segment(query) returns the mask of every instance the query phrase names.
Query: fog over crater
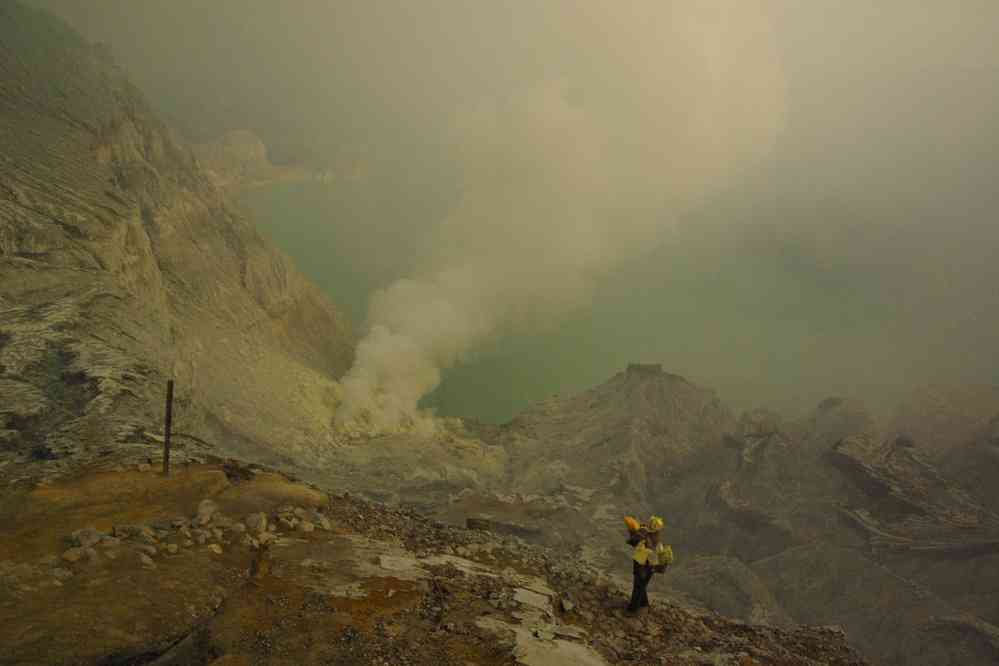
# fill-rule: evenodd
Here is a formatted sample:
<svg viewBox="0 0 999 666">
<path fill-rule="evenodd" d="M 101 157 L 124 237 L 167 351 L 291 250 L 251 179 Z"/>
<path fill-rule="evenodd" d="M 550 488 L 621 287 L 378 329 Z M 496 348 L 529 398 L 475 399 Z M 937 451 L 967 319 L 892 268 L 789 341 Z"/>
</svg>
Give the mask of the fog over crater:
<svg viewBox="0 0 999 666">
<path fill-rule="evenodd" d="M 999 170 L 999 54 L 989 28 L 999 20 L 994 2 L 814 2 L 708 2 L 388 3 L 152 2 L 39 0 L 97 41 L 105 41 L 179 132 L 199 141 L 242 127 L 260 134 L 276 161 L 303 163 L 333 174 L 331 189 L 350 205 L 329 204 L 327 222 L 358 241 L 348 258 L 331 246 L 329 263 L 348 262 L 374 286 L 355 366 L 345 378 L 339 421 L 360 419 L 379 429 L 413 421 L 419 401 L 446 379 L 434 396 L 455 414 L 462 371 L 487 373 L 493 402 L 517 394 L 524 404 L 546 392 L 591 386 L 627 360 L 657 361 L 721 392 L 731 403 L 804 410 L 828 394 L 852 395 L 885 409 L 915 385 L 927 383 L 995 383 L 999 378 L 995 331 L 999 318 L 995 176 Z M 521 380 L 502 379 L 495 368 L 517 362 L 514 353 L 495 355 L 497 341 L 539 334 L 546 344 L 577 346 L 535 378 L 522 360 Z"/>
</svg>

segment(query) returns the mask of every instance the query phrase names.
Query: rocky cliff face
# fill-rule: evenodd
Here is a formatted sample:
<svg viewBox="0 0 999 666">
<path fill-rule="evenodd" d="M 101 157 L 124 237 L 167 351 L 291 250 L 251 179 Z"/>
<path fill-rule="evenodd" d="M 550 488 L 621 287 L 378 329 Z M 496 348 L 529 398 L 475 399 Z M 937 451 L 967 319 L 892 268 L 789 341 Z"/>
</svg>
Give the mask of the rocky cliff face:
<svg viewBox="0 0 999 666">
<path fill-rule="evenodd" d="M 209 178 L 217 187 L 223 188 L 255 186 L 282 180 L 296 180 L 319 177 L 302 168 L 273 165 L 269 159 L 266 147 L 260 138 L 248 130 L 234 130 L 228 132 L 213 142 L 193 146 L 193 151 L 201 167 Z"/>
<path fill-rule="evenodd" d="M 164 378 L 178 379 L 177 429 L 230 449 L 267 449 L 282 453 L 326 440 L 337 375 L 350 366 L 351 333 L 344 316 L 241 216 L 202 170 L 189 149 L 172 136 L 101 48 L 89 45 L 57 20 L 12 2 L 0 8 L 0 281 L 0 454 L 5 464 L 19 464 L 31 453 L 58 468 L 68 456 L 93 455 L 117 445 L 149 446 L 144 434 L 160 431 Z"/>
</svg>

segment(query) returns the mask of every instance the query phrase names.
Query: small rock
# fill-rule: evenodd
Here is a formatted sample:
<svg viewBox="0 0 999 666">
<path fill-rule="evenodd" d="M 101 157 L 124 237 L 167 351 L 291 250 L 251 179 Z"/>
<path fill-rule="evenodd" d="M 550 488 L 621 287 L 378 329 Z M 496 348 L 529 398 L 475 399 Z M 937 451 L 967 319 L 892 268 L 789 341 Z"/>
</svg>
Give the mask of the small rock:
<svg viewBox="0 0 999 666">
<path fill-rule="evenodd" d="M 206 525 L 210 522 L 213 516 L 218 510 L 218 505 L 210 499 L 203 499 L 199 504 L 195 521 L 196 524 L 201 526 Z"/>
<path fill-rule="evenodd" d="M 156 568 L 156 564 L 148 554 L 144 553 L 140 553 L 139 559 L 143 567 L 150 569 Z"/>
<path fill-rule="evenodd" d="M 227 529 L 231 527 L 233 520 L 219 512 L 218 512 L 213 515 L 211 522 L 211 525 L 221 528 Z"/>
<path fill-rule="evenodd" d="M 151 470 L 151 465 L 147 463 L 141 463 L 137 465 L 137 468 L 139 472 L 147 472 Z"/>
<path fill-rule="evenodd" d="M 73 563 L 77 562 L 85 556 L 85 552 L 83 548 L 75 547 L 67 550 L 61 555 L 62 559 L 68 562 Z"/>
<path fill-rule="evenodd" d="M 218 555 L 221 555 L 223 551 L 221 546 L 213 543 L 208 545 L 208 550 Z"/>
<path fill-rule="evenodd" d="M 306 520 L 310 517 L 309 512 L 305 509 L 301 507 L 297 507 L 293 510 L 293 514 L 300 520 Z"/>
<path fill-rule="evenodd" d="M 224 533 L 222 529 L 217 527 L 211 529 L 211 537 L 218 541 L 222 540 Z"/>
<path fill-rule="evenodd" d="M 289 515 L 283 515 L 278 518 L 278 524 L 286 529 L 291 530 L 295 528 L 298 521 L 293 517 Z"/>
<path fill-rule="evenodd" d="M 186 548 L 192 547 L 194 544 L 193 540 L 188 539 L 182 542 L 182 546 Z"/>
<path fill-rule="evenodd" d="M 158 538 L 154 530 L 147 526 L 139 526 L 135 531 L 137 538 L 144 543 L 153 544 L 158 543 Z"/>
<path fill-rule="evenodd" d="M 266 531 L 268 522 L 267 517 L 264 513 L 257 513 L 247 516 L 245 523 L 250 530 L 259 534 Z"/>
<path fill-rule="evenodd" d="M 241 522 L 237 522 L 231 525 L 231 529 L 235 532 L 241 534 L 246 532 L 247 528 L 245 524 Z"/>
<path fill-rule="evenodd" d="M 171 543 L 166 546 L 166 550 L 169 554 L 173 555 L 178 553 L 179 549 L 178 545 L 176 544 Z"/>
<path fill-rule="evenodd" d="M 539 626 L 534 628 L 532 634 L 537 638 L 541 640 L 554 640 L 555 636 L 554 632 L 551 628 Z"/>
<path fill-rule="evenodd" d="M 191 530 L 186 526 L 179 527 L 178 533 L 182 536 L 187 539 L 191 538 L 192 534 Z"/>
<path fill-rule="evenodd" d="M 137 546 L 138 551 L 147 555 L 151 557 L 156 555 L 157 551 L 156 547 L 147 544 Z"/>
<path fill-rule="evenodd" d="M 119 538 L 111 536 L 105 536 L 100 543 L 101 548 L 115 548 L 120 547 L 122 542 Z"/>
<path fill-rule="evenodd" d="M 318 514 L 317 521 L 320 527 L 325 531 L 332 531 L 332 524 L 330 520 L 324 516 Z"/>
<path fill-rule="evenodd" d="M 105 535 L 92 527 L 86 527 L 81 529 L 77 530 L 72 533 L 72 541 L 78 546 L 82 548 L 90 547 L 99 543 Z"/>
<path fill-rule="evenodd" d="M 105 551 L 105 555 L 108 559 L 112 560 L 116 559 L 118 555 L 118 551 L 113 549 Z"/>
<path fill-rule="evenodd" d="M 297 529 L 302 532 L 314 532 L 315 528 L 314 524 L 306 520 L 302 520 L 297 524 Z"/>
</svg>

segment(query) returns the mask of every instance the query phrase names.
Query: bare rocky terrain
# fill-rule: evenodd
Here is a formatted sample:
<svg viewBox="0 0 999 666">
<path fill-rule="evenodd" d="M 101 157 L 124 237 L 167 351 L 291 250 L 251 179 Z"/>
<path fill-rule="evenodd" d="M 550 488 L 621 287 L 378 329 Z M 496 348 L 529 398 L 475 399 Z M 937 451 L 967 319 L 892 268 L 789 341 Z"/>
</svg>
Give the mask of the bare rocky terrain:
<svg viewBox="0 0 999 666">
<path fill-rule="evenodd" d="M 877 425 L 862 404 L 832 396 L 798 423 L 761 410 L 737 416 L 711 391 L 653 365 L 634 364 L 589 391 L 543 401 L 502 426 L 446 418 L 432 434 L 365 435 L 334 423 L 341 375 L 350 365 L 354 340 L 346 317 L 230 204 L 225 191 L 264 164 L 260 146 L 244 134 L 195 150 L 172 135 L 105 52 L 46 15 L 9 1 L 0 7 L 0 535 L 0 664 L 143 664 L 792 664 L 990 664 L 999 660 L 999 509 L 996 498 L 999 393 L 985 387 L 918 391 L 888 427 Z M 622 615 L 630 574 L 621 516 L 663 514 L 678 563 L 652 585 L 653 608 L 635 619 Z M 159 475 L 165 379 L 176 379 L 174 474 Z"/>
<path fill-rule="evenodd" d="M 999 519 L 992 498 L 994 421 L 977 418 L 967 441 L 951 449 L 940 464 L 933 462 L 933 445 L 923 446 L 907 432 L 918 432 L 921 423 L 899 419 L 889 429 L 878 426 L 860 403 L 838 398 L 825 399 L 801 422 L 784 423 L 777 415 L 758 410 L 735 418 L 712 392 L 653 366 L 633 365 L 605 383 L 581 394 L 543 402 L 502 427 L 463 425 L 426 447 L 398 435 L 332 450 L 333 459 L 356 462 L 366 448 L 405 461 L 400 475 L 378 475 L 388 465 L 359 466 L 339 483 L 362 488 L 361 477 L 381 480 L 365 486 L 375 496 L 409 504 L 453 524 L 473 522 L 569 553 L 604 570 L 621 572 L 628 555 L 618 537 L 622 514 L 657 512 L 667 516 L 667 535 L 679 560 L 659 586 L 671 598 L 749 621 L 778 625 L 805 623 L 842 625 L 850 642 L 878 664 L 990 664 L 999 659 L 997 553 Z M 498 449 L 490 460 L 505 461 L 506 474 L 476 475 L 476 462 Z M 968 464 L 977 459 L 976 473 L 952 474 L 956 451 L 966 451 Z M 954 419 L 953 414 L 922 412 L 925 420 Z M 432 469 L 455 469 L 434 477 Z"/>
</svg>

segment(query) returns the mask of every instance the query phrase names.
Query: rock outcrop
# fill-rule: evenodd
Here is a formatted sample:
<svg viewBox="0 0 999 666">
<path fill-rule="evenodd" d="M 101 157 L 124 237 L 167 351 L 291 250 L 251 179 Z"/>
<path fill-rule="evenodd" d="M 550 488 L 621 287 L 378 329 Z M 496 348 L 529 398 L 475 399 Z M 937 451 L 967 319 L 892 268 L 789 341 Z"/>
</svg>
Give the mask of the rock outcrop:
<svg viewBox="0 0 999 666">
<path fill-rule="evenodd" d="M 148 434 L 161 430 L 164 379 L 177 378 L 177 430 L 231 450 L 256 450 L 273 458 L 326 441 L 336 388 L 334 378 L 351 365 L 352 337 L 345 317 L 230 205 L 187 148 L 168 131 L 102 48 L 89 45 L 55 18 L 9 1 L 0 8 L 0 280 L 0 459 L 16 465 L 33 456 L 58 469 L 66 457 L 95 456 L 113 446 L 149 447 Z"/>
<path fill-rule="evenodd" d="M 279 166 L 272 164 L 268 156 L 267 149 L 262 140 L 250 130 L 233 130 L 212 142 L 193 146 L 193 152 L 206 175 L 218 188 L 251 187 L 286 180 L 300 180 L 319 177 L 311 175 L 306 169 L 289 166 Z"/>
</svg>

